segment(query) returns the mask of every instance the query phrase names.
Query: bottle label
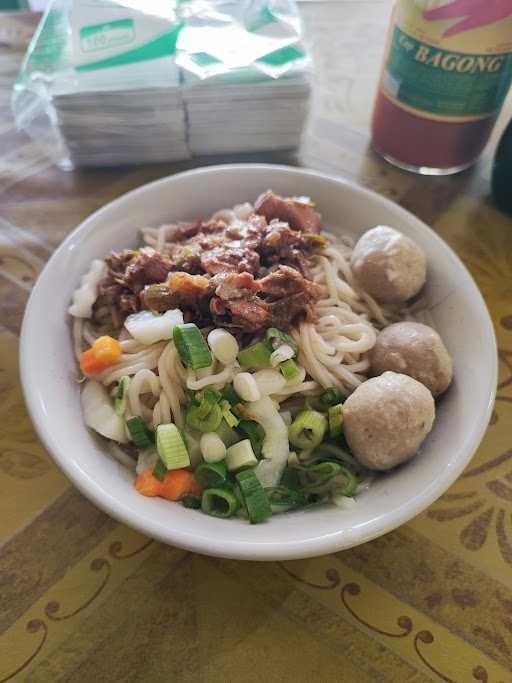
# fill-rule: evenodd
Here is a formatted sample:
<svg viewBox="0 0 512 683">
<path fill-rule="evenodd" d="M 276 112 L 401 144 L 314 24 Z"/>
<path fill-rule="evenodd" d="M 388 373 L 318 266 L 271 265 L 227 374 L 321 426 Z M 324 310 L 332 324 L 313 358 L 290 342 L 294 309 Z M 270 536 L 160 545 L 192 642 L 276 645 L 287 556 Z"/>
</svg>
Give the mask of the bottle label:
<svg viewBox="0 0 512 683">
<path fill-rule="evenodd" d="M 469 0 L 399 0 L 395 8 L 394 25 L 388 44 L 388 53 L 381 86 L 385 94 L 400 107 L 436 120 L 463 121 L 483 118 L 499 111 L 512 80 L 512 2 L 502 3 L 476 2 Z"/>
</svg>

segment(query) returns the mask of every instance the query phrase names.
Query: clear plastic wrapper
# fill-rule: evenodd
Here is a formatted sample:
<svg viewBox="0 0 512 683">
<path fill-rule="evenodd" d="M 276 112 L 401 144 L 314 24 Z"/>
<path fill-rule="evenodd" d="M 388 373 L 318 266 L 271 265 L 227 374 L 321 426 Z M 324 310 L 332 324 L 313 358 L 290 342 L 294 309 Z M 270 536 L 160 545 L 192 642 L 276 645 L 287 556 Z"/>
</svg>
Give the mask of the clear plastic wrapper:
<svg viewBox="0 0 512 683">
<path fill-rule="evenodd" d="M 128 0 L 52 0 L 29 47 L 14 88 L 13 109 L 18 128 L 27 132 L 59 166 L 69 169 L 79 166 L 182 160 L 193 155 L 292 148 L 298 144 L 308 110 L 310 60 L 303 45 L 301 22 L 293 0 L 155 0 L 145 3 Z"/>
</svg>

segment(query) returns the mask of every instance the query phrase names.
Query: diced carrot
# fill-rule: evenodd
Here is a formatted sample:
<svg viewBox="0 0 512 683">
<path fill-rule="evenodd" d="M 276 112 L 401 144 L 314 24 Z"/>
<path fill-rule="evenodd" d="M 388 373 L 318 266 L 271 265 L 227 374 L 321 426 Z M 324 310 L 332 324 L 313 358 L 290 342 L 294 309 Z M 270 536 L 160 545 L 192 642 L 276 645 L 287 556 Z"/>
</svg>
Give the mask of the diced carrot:
<svg viewBox="0 0 512 683">
<path fill-rule="evenodd" d="M 117 362 L 121 356 L 122 350 L 119 341 L 107 335 L 104 335 L 96 339 L 92 347 L 94 354 L 98 361 L 102 362 L 107 366 Z"/>
<path fill-rule="evenodd" d="M 99 373 L 103 371 L 108 365 L 98 359 L 94 353 L 94 349 L 90 348 L 83 352 L 80 357 L 80 369 L 84 375 L 94 375 Z"/>
<path fill-rule="evenodd" d="M 183 469 L 175 469 L 167 472 L 161 486 L 161 490 L 159 495 L 169 500 L 176 501 L 180 500 L 187 495 L 201 496 L 201 489 L 195 477 L 190 471 Z"/>
<path fill-rule="evenodd" d="M 152 497 L 161 495 L 162 487 L 162 483 L 155 477 L 149 468 L 138 475 L 135 481 L 135 487 L 141 495 Z"/>
</svg>

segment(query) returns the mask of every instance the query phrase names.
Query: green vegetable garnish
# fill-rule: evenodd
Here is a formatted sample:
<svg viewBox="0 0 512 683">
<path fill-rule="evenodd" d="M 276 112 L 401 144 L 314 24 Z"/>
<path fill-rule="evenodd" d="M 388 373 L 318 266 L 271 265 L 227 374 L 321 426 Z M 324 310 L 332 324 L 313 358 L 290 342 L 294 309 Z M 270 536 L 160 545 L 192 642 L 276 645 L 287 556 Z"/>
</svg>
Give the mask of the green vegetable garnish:
<svg viewBox="0 0 512 683">
<path fill-rule="evenodd" d="M 229 518 L 235 513 L 239 506 L 239 501 L 234 493 L 226 488 L 212 488 L 204 491 L 202 497 L 201 508 L 203 512 L 209 515 L 222 518 Z"/>
<path fill-rule="evenodd" d="M 325 415 L 316 411 L 310 410 L 300 412 L 288 429 L 289 440 L 295 447 L 308 450 L 316 447 L 322 442 L 327 428 L 327 419 Z"/>
<path fill-rule="evenodd" d="M 298 366 L 293 359 L 289 359 L 280 363 L 279 367 L 282 374 L 287 381 L 290 381 L 294 379 L 299 375 L 300 371 Z"/>
<path fill-rule="evenodd" d="M 208 414 L 203 418 L 202 413 L 201 406 L 190 406 L 186 412 L 186 422 L 189 427 L 204 433 L 209 432 L 215 432 L 221 423 L 222 417 L 222 412 L 220 407 L 218 404 L 214 404 Z"/>
<path fill-rule="evenodd" d="M 227 476 L 227 469 L 224 462 L 211 463 L 203 462 L 196 469 L 194 473 L 202 489 L 217 488 L 221 486 L 226 482 Z"/>
<path fill-rule="evenodd" d="M 258 342 L 239 352 L 238 359 L 241 366 L 258 370 L 271 367 L 270 357 L 272 352 L 268 345 L 263 342 Z"/>
<path fill-rule="evenodd" d="M 342 433 L 343 429 L 343 406 L 340 402 L 340 404 L 335 405 L 328 408 L 328 417 L 330 437 L 335 438 L 339 437 Z"/>
<path fill-rule="evenodd" d="M 187 449 L 182 436 L 178 428 L 173 423 L 158 426 L 156 432 L 156 443 L 158 453 L 167 470 L 179 469 L 190 466 L 190 461 Z"/>
<path fill-rule="evenodd" d="M 212 356 L 209 348 L 198 327 L 193 323 L 184 323 L 186 324 L 176 325 L 173 330 L 173 339 L 181 359 L 184 365 L 195 370 L 198 369 L 208 367 L 212 364 Z"/>
<path fill-rule="evenodd" d="M 125 421 L 131 438 L 137 448 L 143 449 L 148 448 L 154 445 L 154 435 L 140 416 L 134 416 Z"/>
<path fill-rule="evenodd" d="M 261 523 L 271 515 L 271 509 L 269 501 L 265 492 L 253 470 L 245 470 L 236 474 L 236 479 L 238 483 L 243 501 L 247 511 L 251 524 Z"/>
</svg>

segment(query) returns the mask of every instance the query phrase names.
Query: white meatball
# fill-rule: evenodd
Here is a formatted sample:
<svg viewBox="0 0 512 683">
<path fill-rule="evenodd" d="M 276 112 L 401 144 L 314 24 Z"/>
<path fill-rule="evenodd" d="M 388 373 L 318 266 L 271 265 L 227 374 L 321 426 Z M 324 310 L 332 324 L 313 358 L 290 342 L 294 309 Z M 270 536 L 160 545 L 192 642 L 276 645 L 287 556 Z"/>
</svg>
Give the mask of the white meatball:
<svg viewBox="0 0 512 683">
<path fill-rule="evenodd" d="M 351 257 L 352 270 L 359 285 L 379 302 L 386 303 L 403 303 L 417 294 L 426 281 L 426 259 L 422 250 L 410 239 L 396 230 L 386 226 L 377 226 L 363 234 L 356 244 Z"/>
<path fill-rule="evenodd" d="M 405 374 L 417 380 L 423 384 L 436 396 L 444 392 L 451 383 L 453 375 L 452 359 L 438 333 L 429 326 L 414 322 L 400 322 L 388 326 L 379 333 L 376 343 L 370 354 L 370 361 L 373 374 L 379 375 L 387 371 L 392 371 Z"/>
<path fill-rule="evenodd" d="M 435 415 L 435 404 L 431 393 L 425 386 L 407 375 L 386 371 L 383 375 L 365 381 L 345 400 L 343 412 L 345 437 L 355 457 L 367 468 L 375 470 L 387 470 L 410 459 L 415 454 L 432 427 Z"/>
</svg>

